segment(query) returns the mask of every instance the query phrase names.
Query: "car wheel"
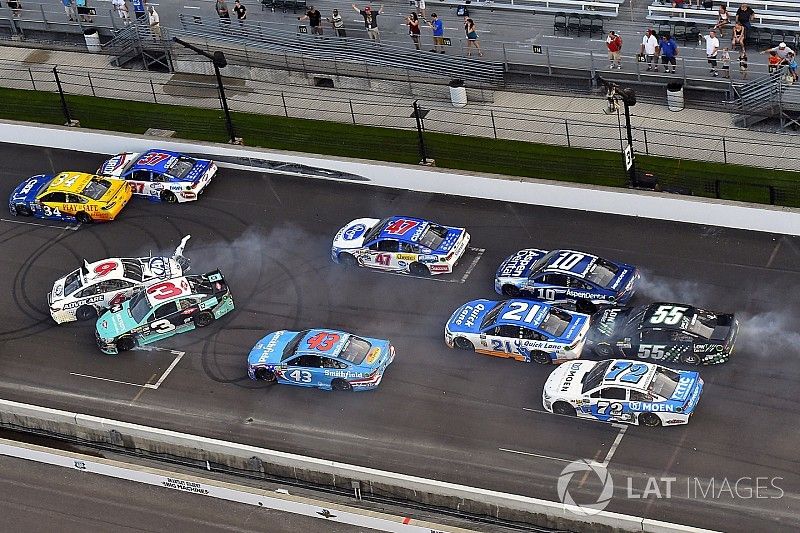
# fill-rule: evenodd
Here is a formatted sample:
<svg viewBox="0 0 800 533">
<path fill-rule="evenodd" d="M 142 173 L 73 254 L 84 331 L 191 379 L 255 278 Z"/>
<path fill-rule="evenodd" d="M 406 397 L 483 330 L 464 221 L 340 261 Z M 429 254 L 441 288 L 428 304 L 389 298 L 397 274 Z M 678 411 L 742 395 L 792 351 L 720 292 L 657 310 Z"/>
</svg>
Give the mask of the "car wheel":
<svg viewBox="0 0 800 533">
<path fill-rule="evenodd" d="M 118 339 L 116 343 L 117 349 L 119 352 L 123 352 L 132 350 L 136 345 L 135 339 L 131 336 L 123 336 Z"/>
<path fill-rule="evenodd" d="M 661 420 L 659 416 L 653 413 L 648 412 L 640 414 L 638 419 L 640 424 L 649 427 L 657 427 L 661 426 Z"/>
<path fill-rule="evenodd" d="M 429 268 L 424 264 L 417 262 L 415 262 L 410 265 L 409 270 L 412 275 L 421 276 L 429 276 L 430 272 Z"/>
<path fill-rule="evenodd" d="M 83 224 L 90 224 L 94 221 L 93 220 L 89 214 L 85 212 L 80 212 L 75 215 L 75 216 L 78 222 L 82 223 Z"/>
<path fill-rule="evenodd" d="M 687 352 L 681 355 L 680 360 L 683 363 L 687 365 L 699 365 L 701 362 L 701 357 L 696 354 Z"/>
<path fill-rule="evenodd" d="M 77 309 L 76 314 L 77 320 L 82 321 L 89 320 L 93 318 L 97 317 L 97 310 L 93 306 L 87 305 L 83 305 Z"/>
<path fill-rule="evenodd" d="M 597 311 L 597 305 L 588 300 L 584 299 L 578 299 L 575 304 L 575 308 L 577 312 L 591 315 Z"/>
<path fill-rule="evenodd" d="M 32 216 L 32 210 L 27 205 L 23 204 L 17 204 L 15 207 L 16 214 L 19 216 Z"/>
<path fill-rule="evenodd" d="M 456 337 L 453 342 L 456 347 L 463 350 L 473 350 L 474 352 L 474 347 L 473 343 L 469 340 L 463 337 Z"/>
<path fill-rule="evenodd" d="M 334 391 L 348 391 L 352 390 L 352 385 L 347 381 L 343 379 L 337 378 L 332 381 L 331 386 Z"/>
<path fill-rule="evenodd" d="M 264 367 L 258 367 L 254 372 L 256 379 L 261 381 L 265 381 L 269 383 L 275 383 L 277 380 L 275 372 Z"/>
<path fill-rule="evenodd" d="M 502 288 L 503 295 L 513 298 L 518 298 L 521 294 L 521 290 L 517 287 L 513 285 L 504 285 Z"/>
<path fill-rule="evenodd" d="M 358 263 L 356 259 L 352 254 L 346 253 L 340 253 L 337 257 L 339 263 L 349 268 L 358 266 Z"/>
<path fill-rule="evenodd" d="M 568 416 L 576 416 L 577 412 L 573 406 L 565 402 L 556 402 L 553 406 L 553 412 L 556 414 Z"/>
<path fill-rule="evenodd" d="M 169 203 L 177 203 L 177 198 L 175 194 L 171 191 L 167 190 L 163 190 L 160 195 L 160 199 L 162 202 Z"/>
<path fill-rule="evenodd" d="M 610 344 L 603 342 L 604 343 L 599 343 L 595 345 L 593 349 L 594 353 L 600 357 L 604 358 L 608 358 L 613 357 L 614 353 L 614 349 Z"/>
<path fill-rule="evenodd" d="M 205 311 L 199 312 L 194 318 L 194 322 L 195 326 L 199 328 L 206 327 L 214 321 L 214 316 L 211 312 Z"/>
<path fill-rule="evenodd" d="M 549 354 L 545 352 L 539 351 L 535 351 L 531 353 L 531 360 L 536 363 L 541 364 L 551 364 L 552 360 Z"/>
</svg>

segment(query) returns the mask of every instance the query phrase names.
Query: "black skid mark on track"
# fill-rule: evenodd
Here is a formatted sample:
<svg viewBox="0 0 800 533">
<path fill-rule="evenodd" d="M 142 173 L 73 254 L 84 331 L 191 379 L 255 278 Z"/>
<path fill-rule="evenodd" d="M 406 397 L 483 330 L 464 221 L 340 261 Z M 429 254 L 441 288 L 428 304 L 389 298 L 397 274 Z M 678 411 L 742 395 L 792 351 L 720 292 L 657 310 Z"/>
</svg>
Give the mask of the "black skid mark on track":
<svg viewBox="0 0 800 533">
<path fill-rule="evenodd" d="M 242 388 L 249 389 L 263 389 L 270 388 L 270 384 L 251 380 L 247 374 L 247 362 L 245 353 L 234 353 L 226 354 L 220 353 L 217 349 L 217 340 L 216 335 L 208 338 L 204 344 L 202 353 L 201 362 L 205 375 L 214 382 L 235 385 Z M 228 378 L 223 376 L 223 372 L 218 362 L 223 355 L 227 357 L 235 357 L 240 364 L 243 371 L 243 375 Z M 237 331 L 253 331 L 253 328 L 225 327 L 226 331 L 230 332 Z M 249 347 L 246 352 L 249 353 Z"/>
</svg>

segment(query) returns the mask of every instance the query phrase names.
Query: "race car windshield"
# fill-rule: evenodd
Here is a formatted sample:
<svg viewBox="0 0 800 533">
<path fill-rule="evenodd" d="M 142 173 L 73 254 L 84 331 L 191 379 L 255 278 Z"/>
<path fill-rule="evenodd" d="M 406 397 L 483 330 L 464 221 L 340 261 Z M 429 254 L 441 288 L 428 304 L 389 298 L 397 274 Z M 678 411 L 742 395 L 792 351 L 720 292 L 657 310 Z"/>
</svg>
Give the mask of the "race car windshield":
<svg viewBox="0 0 800 533">
<path fill-rule="evenodd" d="M 431 224 L 421 237 L 418 242 L 422 246 L 433 250 L 437 250 L 447 235 L 448 231 L 446 227 Z"/>
<path fill-rule="evenodd" d="M 586 376 L 583 383 L 582 392 L 583 394 L 599 386 L 612 360 L 608 360 L 597 363 L 594 367 Z"/>
<path fill-rule="evenodd" d="M 386 218 L 376 224 L 364 237 L 364 243 L 372 242 L 377 236 L 384 228 L 388 223 L 390 219 Z"/>
<path fill-rule="evenodd" d="M 598 259 L 591 270 L 586 277 L 587 280 L 602 287 L 607 287 L 614 278 L 619 270 L 617 266 L 603 259 Z"/>
<path fill-rule="evenodd" d="M 556 337 L 560 337 L 571 322 L 572 316 L 561 309 L 555 308 L 551 308 L 549 313 L 539 327 L 542 330 Z"/>
<path fill-rule="evenodd" d="M 713 333 L 716 322 L 716 316 L 705 312 L 698 311 L 690 322 L 686 330 L 691 333 L 695 334 L 706 339 L 709 339 Z"/>
<path fill-rule="evenodd" d="M 142 322 L 151 309 L 150 304 L 147 299 L 145 290 L 140 291 L 131 299 L 129 308 L 131 316 L 137 324 Z"/>
<path fill-rule="evenodd" d="M 184 178 L 194 167 L 197 162 L 193 159 L 186 157 L 180 157 L 175 160 L 169 167 L 170 174 L 178 178 Z"/>
<path fill-rule="evenodd" d="M 497 316 L 504 305 L 504 302 L 498 302 L 485 316 L 481 324 L 481 330 L 489 324 L 493 324 Z"/>
<path fill-rule="evenodd" d="M 294 355 L 297 348 L 301 340 L 308 334 L 310 330 L 303 330 L 296 335 L 291 341 L 289 341 L 285 347 L 281 357 L 281 362 L 289 358 Z"/>
<path fill-rule="evenodd" d="M 80 268 L 66 276 L 64 284 L 64 290 L 63 292 L 64 296 L 68 296 L 83 286 Z"/>
<path fill-rule="evenodd" d="M 94 177 L 89 181 L 80 193 L 94 200 L 98 200 L 103 197 L 113 184 L 109 181 L 101 178 Z"/>
<path fill-rule="evenodd" d="M 368 341 L 351 335 L 338 356 L 340 358 L 355 364 L 361 364 L 366 356 L 369 352 L 372 346 Z"/>
<path fill-rule="evenodd" d="M 124 277 L 138 282 L 143 282 L 143 272 L 141 264 L 137 261 L 122 260 L 123 267 Z"/>
<path fill-rule="evenodd" d="M 648 388 L 648 391 L 656 394 L 664 398 L 671 398 L 678 384 L 680 377 L 678 373 L 663 367 L 658 367 Z"/>
<path fill-rule="evenodd" d="M 540 258 L 535 262 L 533 264 L 530 269 L 530 274 L 531 276 L 539 270 L 548 264 L 551 260 L 559 251 L 556 250 L 549 252 Z"/>
</svg>

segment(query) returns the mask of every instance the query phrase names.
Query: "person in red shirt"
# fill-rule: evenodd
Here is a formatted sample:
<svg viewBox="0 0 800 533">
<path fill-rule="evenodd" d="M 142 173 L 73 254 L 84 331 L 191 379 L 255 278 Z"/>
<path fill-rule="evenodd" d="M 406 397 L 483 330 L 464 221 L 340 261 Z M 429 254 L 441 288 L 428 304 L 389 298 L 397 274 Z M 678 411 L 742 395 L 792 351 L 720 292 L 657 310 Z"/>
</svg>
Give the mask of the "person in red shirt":
<svg viewBox="0 0 800 533">
<path fill-rule="evenodd" d="M 616 62 L 616 68 L 621 70 L 621 56 L 622 40 L 620 36 L 613 31 L 610 31 L 606 40 L 606 44 L 608 49 L 608 53 L 610 64 L 609 69 L 613 69 Z"/>
</svg>

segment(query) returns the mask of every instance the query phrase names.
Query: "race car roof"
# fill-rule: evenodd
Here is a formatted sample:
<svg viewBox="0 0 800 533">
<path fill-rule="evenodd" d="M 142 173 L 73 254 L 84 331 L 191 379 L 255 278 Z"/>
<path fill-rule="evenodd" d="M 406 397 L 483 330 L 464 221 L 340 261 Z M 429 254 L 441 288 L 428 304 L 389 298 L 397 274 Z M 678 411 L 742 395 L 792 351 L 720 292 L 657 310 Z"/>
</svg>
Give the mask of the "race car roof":
<svg viewBox="0 0 800 533">
<path fill-rule="evenodd" d="M 93 175 L 79 172 L 62 172 L 54 177 L 42 191 L 41 194 L 53 192 L 82 192 L 88 182 L 92 179 Z"/>
<path fill-rule="evenodd" d="M 639 361 L 632 362 L 627 360 L 613 360 L 603 375 L 602 385 L 607 386 L 617 386 L 630 389 L 641 390 L 647 390 L 658 367 L 656 364 Z"/>
<path fill-rule="evenodd" d="M 504 302 L 494 321 L 494 325 L 511 325 L 538 328 L 548 315 L 552 306 L 543 302 L 533 302 L 526 300 L 512 299 Z"/>
<path fill-rule="evenodd" d="M 85 278 L 86 283 L 93 283 L 98 280 L 119 279 L 125 279 L 125 273 L 121 259 L 115 258 L 110 258 L 90 263 L 86 262 L 81 270 Z"/>
<path fill-rule="evenodd" d="M 136 169 L 148 170 L 163 173 L 167 173 L 170 166 L 175 159 L 180 158 L 182 154 L 175 152 L 164 150 L 150 150 L 141 154 L 134 162 L 131 168 Z"/>
<path fill-rule="evenodd" d="M 569 250 L 554 250 L 539 271 L 552 272 L 562 272 L 569 273 L 577 277 L 583 278 L 588 274 L 592 265 L 597 261 L 598 257 L 587 253 Z"/>
<path fill-rule="evenodd" d="M 658 327 L 664 329 L 670 329 L 681 330 L 686 329 L 686 324 L 691 323 L 700 310 L 690 305 L 661 302 L 657 302 L 641 308 L 639 313 L 633 313 L 640 315 L 639 327 L 643 328 L 652 327 Z M 681 320 L 674 324 L 668 323 L 670 321 L 660 320 L 655 323 L 651 323 L 652 318 L 661 314 L 656 312 L 662 307 L 676 308 L 680 309 Z"/>
<path fill-rule="evenodd" d="M 311 329 L 301 338 L 295 351 L 296 354 L 305 353 L 321 356 L 335 357 L 340 353 L 350 334 L 345 332 L 322 329 Z"/>
<path fill-rule="evenodd" d="M 413 243 L 417 242 L 424 232 L 431 223 L 423 219 L 411 217 L 399 216 L 392 216 L 383 225 L 377 237 L 379 239 L 394 239 L 403 242 Z"/>
</svg>

